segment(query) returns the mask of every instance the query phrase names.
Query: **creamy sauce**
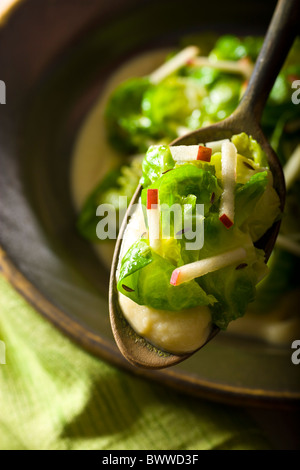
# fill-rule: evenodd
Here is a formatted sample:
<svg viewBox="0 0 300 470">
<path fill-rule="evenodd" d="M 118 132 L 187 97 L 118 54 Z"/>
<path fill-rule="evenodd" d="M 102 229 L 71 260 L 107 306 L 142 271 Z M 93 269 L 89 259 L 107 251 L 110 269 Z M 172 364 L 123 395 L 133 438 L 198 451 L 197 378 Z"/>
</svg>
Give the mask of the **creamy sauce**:
<svg viewBox="0 0 300 470">
<path fill-rule="evenodd" d="M 208 307 L 200 307 L 178 312 L 161 310 L 157 310 L 144 306 L 140 306 L 127 297 L 120 294 L 119 299 L 121 308 L 127 320 L 132 327 L 138 334 L 146 339 L 152 344 L 162 350 L 176 354 L 183 354 L 195 351 L 205 343 L 211 330 L 211 316 Z"/>
<path fill-rule="evenodd" d="M 88 195 L 95 186 L 120 157 L 107 143 L 103 116 L 108 97 L 118 84 L 127 79 L 134 76 L 142 76 L 150 73 L 161 65 L 170 50 L 161 49 L 148 52 L 136 57 L 122 65 L 109 80 L 99 99 L 95 104 L 84 123 L 79 133 L 75 147 L 71 172 L 71 191 L 75 208 L 79 211 Z M 291 345 L 291 339 L 300 336 L 300 321 L 298 312 L 299 294 L 289 294 L 284 298 L 276 311 L 266 315 L 258 316 L 250 310 L 244 317 L 230 324 L 228 329 L 231 333 L 265 341 L 272 344 Z M 172 318 L 172 324 L 176 323 L 183 329 L 181 321 L 176 312 L 171 312 L 172 317 L 164 310 L 164 319 L 161 323 L 153 310 L 131 304 L 125 296 L 121 301 L 128 312 L 128 317 L 134 328 L 154 342 L 156 341 L 158 333 L 167 350 L 176 349 L 177 340 L 173 331 L 174 341 L 170 338 L 166 339 L 164 333 L 170 326 Z M 191 309 L 185 317 L 185 332 L 183 336 L 187 337 L 187 342 L 182 344 L 185 350 L 196 341 L 201 342 L 203 338 L 189 336 L 199 329 L 205 332 L 205 325 L 202 320 L 208 324 L 208 312 L 199 315 L 199 309 Z M 94 245 L 96 253 L 110 270 L 114 247 L 114 242 L 104 242 Z M 139 311 L 145 323 L 133 319 L 132 310 Z"/>
</svg>

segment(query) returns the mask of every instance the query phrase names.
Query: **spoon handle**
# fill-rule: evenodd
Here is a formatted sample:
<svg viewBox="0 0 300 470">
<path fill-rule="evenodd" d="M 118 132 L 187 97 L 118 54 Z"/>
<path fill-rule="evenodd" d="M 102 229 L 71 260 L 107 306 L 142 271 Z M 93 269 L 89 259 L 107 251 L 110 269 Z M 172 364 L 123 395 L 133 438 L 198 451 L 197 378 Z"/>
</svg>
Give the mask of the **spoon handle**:
<svg viewBox="0 0 300 470">
<path fill-rule="evenodd" d="M 279 0 L 274 13 L 263 44 L 247 89 L 241 102 L 235 114 L 240 117 L 246 118 L 251 114 L 251 120 L 255 120 L 257 124 L 260 123 L 262 113 L 269 95 L 276 79 L 284 63 L 288 53 L 299 30 L 299 22 L 300 0 Z"/>
</svg>

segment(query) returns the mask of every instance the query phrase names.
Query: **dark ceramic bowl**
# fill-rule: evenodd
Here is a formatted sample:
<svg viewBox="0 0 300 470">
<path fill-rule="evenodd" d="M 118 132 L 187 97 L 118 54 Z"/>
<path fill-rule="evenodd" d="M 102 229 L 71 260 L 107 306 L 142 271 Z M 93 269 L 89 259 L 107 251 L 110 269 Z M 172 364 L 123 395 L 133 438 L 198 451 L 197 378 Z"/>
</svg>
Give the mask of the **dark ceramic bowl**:
<svg viewBox="0 0 300 470">
<path fill-rule="evenodd" d="M 264 33 L 275 5 L 274 1 L 216 1 L 186 0 L 180 3 L 169 0 L 150 1 L 114 0 L 107 2 L 96 0 L 29 0 L 18 3 L 0 30 L 0 79 L 6 83 L 7 91 L 6 104 L 0 106 L 0 262 L 2 271 L 12 283 L 41 313 L 81 346 L 101 358 L 153 380 L 157 380 L 189 393 L 224 402 L 272 405 L 297 403 L 300 397 L 300 386 L 289 348 L 281 348 L 227 334 L 221 334 L 201 352 L 179 366 L 167 371 L 149 372 L 134 369 L 120 355 L 113 341 L 109 323 L 107 296 L 109 272 L 101 263 L 88 243 L 78 236 L 75 227 L 76 214 L 72 202 L 70 187 L 70 165 L 75 138 L 81 125 L 112 71 L 126 58 L 157 45 L 175 45 L 179 37 L 186 33 L 209 30 L 232 33 Z"/>
</svg>

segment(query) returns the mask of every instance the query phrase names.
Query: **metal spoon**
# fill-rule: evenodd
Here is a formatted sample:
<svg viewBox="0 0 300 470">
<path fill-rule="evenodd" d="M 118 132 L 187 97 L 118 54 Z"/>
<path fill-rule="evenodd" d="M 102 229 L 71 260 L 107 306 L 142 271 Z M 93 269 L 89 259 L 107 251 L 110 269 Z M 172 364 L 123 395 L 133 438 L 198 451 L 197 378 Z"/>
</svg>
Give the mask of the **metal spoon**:
<svg viewBox="0 0 300 470">
<path fill-rule="evenodd" d="M 229 138 L 235 134 L 246 132 L 258 141 L 267 155 L 268 162 L 274 178 L 274 186 L 279 195 L 283 210 L 285 199 L 285 186 L 283 172 L 277 156 L 270 146 L 260 127 L 261 116 L 270 92 L 296 36 L 298 28 L 300 0 L 279 0 L 248 86 L 243 98 L 235 112 L 227 119 L 211 126 L 197 130 L 175 140 L 171 145 L 191 145 Z M 125 216 L 116 245 L 112 265 L 109 292 L 109 304 L 111 325 L 115 340 L 123 356 L 131 363 L 136 366 L 149 369 L 160 369 L 172 366 L 183 361 L 196 352 L 196 350 L 189 354 L 177 355 L 159 350 L 135 333 L 123 316 L 118 299 L 116 276 L 123 235 L 127 225 L 128 217 Z M 256 245 L 265 250 L 267 261 L 272 251 L 279 231 L 280 223 L 276 223 Z M 142 189 L 139 185 L 126 213 L 129 214 L 132 205 L 137 203 Z M 214 326 L 205 345 L 214 338 L 220 330 Z"/>
</svg>

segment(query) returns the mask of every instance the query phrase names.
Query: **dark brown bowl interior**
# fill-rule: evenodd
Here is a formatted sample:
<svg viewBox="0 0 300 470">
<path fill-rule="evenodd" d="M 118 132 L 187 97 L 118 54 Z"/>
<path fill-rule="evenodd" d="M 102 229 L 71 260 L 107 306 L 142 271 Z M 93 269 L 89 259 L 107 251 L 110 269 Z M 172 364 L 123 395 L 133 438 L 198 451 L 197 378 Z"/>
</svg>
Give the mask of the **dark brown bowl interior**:
<svg viewBox="0 0 300 470">
<path fill-rule="evenodd" d="M 70 190 L 70 165 L 74 141 L 79 128 L 110 74 L 122 61 L 136 53 L 158 45 L 175 45 L 182 35 L 199 31 L 214 30 L 223 33 L 264 33 L 275 5 L 275 1 L 218 1 L 210 2 L 186 0 L 180 3 L 166 0 L 148 1 L 133 0 L 104 2 L 97 0 L 80 1 L 68 0 L 28 0 L 20 3 L 0 32 L 0 79 L 5 81 L 7 88 L 7 104 L 0 106 L 0 222 L 1 268 L 18 289 L 48 318 L 77 342 L 97 355 L 133 370 L 120 356 L 112 339 L 107 309 L 107 292 L 109 272 L 96 257 L 89 244 L 76 233 L 75 225 L 76 215 L 72 204 Z M 280 383 L 269 385 L 265 378 L 249 381 L 241 363 L 239 371 L 227 374 L 226 367 L 215 365 L 220 372 L 211 376 L 209 364 L 216 361 L 224 345 L 222 336 L 215 345 L 208 346 L 202 357 L 206 366 L 195 375 L 193 363 L 169 373 L 144 373 L 149 377 L 160 380 L 188 391 L 220 400 L 287 401 L 294 401 L 297 392 L 283 398 Z M 262 345 L 259 354 L 272 355 L 272 348 Z M 234 341 L 227 360 L 234 360 Z M 249 367 L 252 371 L 257 362 L 254 354 Z M 267 393 L 257 397 L 257 388 L 263 388 Z M 286 361 L 286 354 L 279 353 L 279 360 Z"/>
</svg>

